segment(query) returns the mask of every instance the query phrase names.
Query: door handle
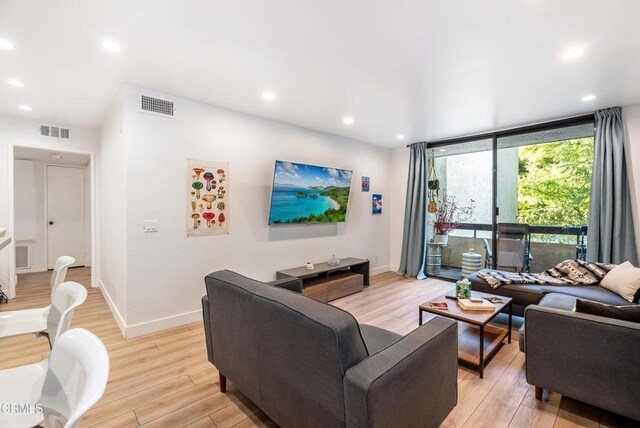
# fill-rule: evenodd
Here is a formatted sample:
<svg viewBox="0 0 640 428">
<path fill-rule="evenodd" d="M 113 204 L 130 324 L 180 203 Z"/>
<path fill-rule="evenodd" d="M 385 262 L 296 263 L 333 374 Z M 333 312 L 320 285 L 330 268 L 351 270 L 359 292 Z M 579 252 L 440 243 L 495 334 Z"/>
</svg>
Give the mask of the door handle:
<svg viewBox="0 0 640 428">
<path fill-rule="evenodd" d="M 48 223 L 49 225 L 53 225 L 55 223 L 53 221 L 49 221 Z"/>
</svg>

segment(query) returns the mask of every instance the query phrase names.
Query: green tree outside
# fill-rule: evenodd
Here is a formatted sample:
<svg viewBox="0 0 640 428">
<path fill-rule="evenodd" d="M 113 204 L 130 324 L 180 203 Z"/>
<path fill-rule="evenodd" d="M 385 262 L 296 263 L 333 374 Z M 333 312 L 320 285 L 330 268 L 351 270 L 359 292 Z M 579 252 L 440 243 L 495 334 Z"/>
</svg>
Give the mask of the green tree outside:
<svg viewBox="0 0 640 428">
<path fill-rule="evenodd" d="M 594 149 L 594 138 L 583 138 L 579 139 L 519 147 L 518 182 L 518 222 L 534 225 L 559 226 L 576 226 L 587 225 L 588 219 Z M 575 236 L 551 235 L 535 235 L 535 241 L 575 243 Z"/>
</svg>

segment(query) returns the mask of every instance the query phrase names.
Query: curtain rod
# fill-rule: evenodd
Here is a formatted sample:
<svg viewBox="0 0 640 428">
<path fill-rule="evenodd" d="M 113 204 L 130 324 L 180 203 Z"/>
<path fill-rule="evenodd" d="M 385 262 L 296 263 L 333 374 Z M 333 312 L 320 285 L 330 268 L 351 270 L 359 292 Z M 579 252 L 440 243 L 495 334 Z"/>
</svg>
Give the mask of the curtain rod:
<svg viewBox="0 0 640 428">
<path fill-rule="evenodd" d="M 477 134 L 432 141 L 423 141 L 409 144 L 405 147 L 410 147 L 415 144 L 427 143 L 429 145 L 448 145 L 456 143 L 461 143 L 479 140 L 497 138 L 510 136 L 528 133 L 536 131 L 545 130 L 569 126 L 589 123 L 595 121 L 595 113 L 583 115 L 563 119 L 540 123 L 514 128 L 510 128 Z"/>
</svg>

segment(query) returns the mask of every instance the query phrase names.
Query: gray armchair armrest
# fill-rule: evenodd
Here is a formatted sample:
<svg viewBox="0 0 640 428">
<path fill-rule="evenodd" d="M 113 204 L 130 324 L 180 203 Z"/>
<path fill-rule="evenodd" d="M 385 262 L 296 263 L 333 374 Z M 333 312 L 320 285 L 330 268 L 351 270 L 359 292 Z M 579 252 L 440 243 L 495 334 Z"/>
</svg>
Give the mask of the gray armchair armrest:
<svg viewBox="0 0 640 428">
<path fill-rule="evenodd" d="M 201 300 L 202 304 L 203 314 L 203 319 L 205 332 L 205 336 L 207 351 L 208 359 L 213 365 L 214 361 L 214 357 L 211 332 L 210 315 L 210 308 L 207 295 L 204 295 Z"/>
<path fill-rule="evenodd" d="M 453 321 L 440 317 L 435 317 L 390 346 L 372 355 L 347 371 L 344 379 L 346 426 L 350 428 L 362 428 L 376 426 L 415 427 L 438 427 L 457 403 L 457 324 Z"/>
<path fill-rule="evenodd" d="M 299 293 L 303 293 L 303 284 L 302 280 L 298 278 L 290 277 L 291 278 L 286 278 L 274 281 L 268 282 L 267 284 Z"/>
<path fill-rule="evenodd" d="M 640 324 L 553 308 L 534 306 L 528 307 L 525 313 L 525 322 L 526 376 L 529 383 L 605 409 L 640 421 L 640 384 L 638 380 L 640 376 Z"/>
</svg>

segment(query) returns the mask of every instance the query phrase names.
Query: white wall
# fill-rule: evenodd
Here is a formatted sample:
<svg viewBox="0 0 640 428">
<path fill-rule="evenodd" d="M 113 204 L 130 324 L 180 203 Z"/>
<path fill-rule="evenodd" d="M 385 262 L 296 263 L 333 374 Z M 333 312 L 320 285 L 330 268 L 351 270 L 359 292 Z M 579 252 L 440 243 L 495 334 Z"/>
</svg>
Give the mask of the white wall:
<svg viewBox="0 0 640 428">
<path fill-rule="evenodd" d="M 406 147 L 391 150 L 391 168 L 392 174 L 390 178 L 391 207 L 390 208 L 390 238 L 389 242 L 390 250 L 390 260 L 391 270 L 396 271 L 399 267 L 401 254 L 406 196 L 410 153 L 410 149 Z"/>
<path fill-rule="evenodd" d="M 192 101 L 154 93 L 134 87 L 125 87 L 126 200 L 127 312 L 128 335 L 135 335 L 201 318 L 200 299 L 205 292 L 203 279 L 206 274 L 219 269 L 231 269 L 260 280 L 274 280 L 276 270 L 302 265 L 307 261 L 324 262 L 334 253 L 339 257 L 352 256 L 371 259 L 375 273 L 387 270 L 389 265 L 390 186 L 387 182 L 391 176 L 389 150 L 351 140 L 266 120 Z M 274 163 L 276 159 L 353 169 L 353 182 L 346 224 L 267 227 Z M 230 235 L 186 238 L 186 158 L 230 162 Z M 171 119 L 138 112 L 138 100 L 141 93 L 175 100 L 176 118 Z M 374 192 L 383 194 L 385 207 L 382 216 L 371 215 L 371 196 Z M 144 219 L 159 219 L 159 233 L 142 233 Z M 360 178 L 363 174 L 371 177 L 371 193 L 360 192 Z"/>
<path fill-rule="evenodd" d="M 629 151 L 630 157 L 629 161 L 631 169 L 631 189 L 635 230 L 637 247 L 640 248 L 640 156 L 640 104 L 635 106 L 623 107 L 622 112 L 626 135 L 626 144 Z"/>
<path fill-rule="evenodd" d="M 97 160 L 96 220 L 97 224 L 97 264 L 95 273 L 98 279 L 98 283 L 110 307 L 119 326 L 124 333 L 126 328 L 127 282 L 127 223 L 126 219 L 127 197 L 127 166 L 126 151 L 124 139 L 124 106 L 121 91 L 113 102 L 103 122 L 100 132 L 100 144 Z"/>
<path fill-rule="evenodd" d="M 67 140 L 40 136 L 39 131 L 40 121 L 11 118 L 4 116 L 0 116 L 0 227 L 7 227 L 9 236 L 13 237 L 14 232 L 11 228 L 13 221 L 13 146 L 23 146 L 55 151 L 77 152 L 92 154 L 98 149 L 98 135 L 96 131 L 87 129 L 70 127 L 71 138 Z M 9 246 L 0 252 L 0 282 L 4 290 L 8 289 L 10 298 L 15 297 L 15 292 L 14 261 L 14 242 Z"/>
</svg>

